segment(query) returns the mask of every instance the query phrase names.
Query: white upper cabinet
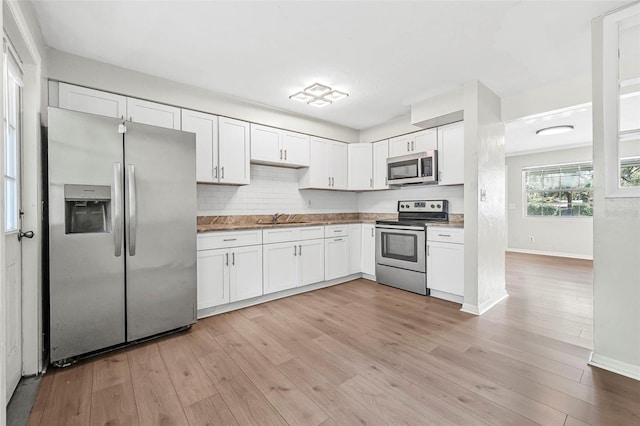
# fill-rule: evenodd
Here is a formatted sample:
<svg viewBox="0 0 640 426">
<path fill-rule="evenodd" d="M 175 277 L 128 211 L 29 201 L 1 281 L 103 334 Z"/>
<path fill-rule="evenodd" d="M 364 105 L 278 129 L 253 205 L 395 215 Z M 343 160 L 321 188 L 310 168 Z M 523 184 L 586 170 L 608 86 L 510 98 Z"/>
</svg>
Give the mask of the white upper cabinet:
<svg viewBox="0 0 640 426">
<path fill-rule="evenodd" d="M 127 117 L 129 121 L 156 126 L 179 130 L 181 129 L 180 108 L 133 98 L 127 98 Z"/>
<path fill-rule="evenodd" d="M 438 153 L 439 185 L 451 185 L 464 184 L 464 122 L 459 122 L 444 126 L 438 128 L 438 144 L 439 148 Z"/>
<path fill-rule="evenodd" d="M 196 133 L 196 171 L 197 181 L 203 183 L 215 183 L 239 185 L 250 183 L 249 147 L 249 124 L 245 122 L 218 116 L 182 109 L 182 130 Z"/>
<path fill-rule="evenodd" d="M 389 157 L 394 157 L 427 151 L 436 150 L 438 146 L 437 132 L 435 128 L 425 130 L 389 139 Z"/>
<path fill-rule="evenodd" d="M 224 117 L 220 117 L 218 125 L 218 151 L 219 173 L 219 182 L 227 184 L 237 184 L 241 185 L 250 183 L 250 136 L 249 123 L 242 121 Z"/>
<path fill-rule="evenodd" d="M 300 180 L 300 188 L 329 189 L 339 189 L 346 190 L 348 183 L 348 160 L 347 145 L 349 144 L 315 137 L 310 137 L 310 163 L 309 168 L 304 171 Z"/>
<path fill-rule="evenodd" d="M 195 133 L 196 137 L 196 181 L 204 183 L 218 183 L 218 116 L 182 109 L 182 130 Z"/>
<path fill-rule="evenodd" d="M 122 119 L 126 118 L 126 97 L 110 93 L 63 83 L 59 83 L 59 102 L 58 106 L 65 109 Z"/>
<path fill-rule="evenodd" d="M 387 180 L 387 160 L 389 157 L 389 140 L 383 140 L 372 144 L 373 158 L 372 165 L 373 169 L 372 173 L 373 177 L 373 189 L 379 190 L 382 189 L 388 189 Z"/>
<path fill-rule="evenodd" d="M 329 174 L 331 178 L 331 189 L 337 189 L 346 190 L 348 186 L 348 152 L 346 143 L 331 141 L 329 145 Z"/>
<path fill-rule="evenodd" d="M 262 164 L 278 165 L 288 167 L 305 167 L 309 165 L 309 136 L 297 133 L 255 124 L 251 124 L 251 162 Z"/>
<path fill-rule="evenodd" d="M 348 189 L 357 191 L 373 189 L 373 144 L 369 143 L 358 143 L 356 144 L 348 144 Z"/>
</svg>

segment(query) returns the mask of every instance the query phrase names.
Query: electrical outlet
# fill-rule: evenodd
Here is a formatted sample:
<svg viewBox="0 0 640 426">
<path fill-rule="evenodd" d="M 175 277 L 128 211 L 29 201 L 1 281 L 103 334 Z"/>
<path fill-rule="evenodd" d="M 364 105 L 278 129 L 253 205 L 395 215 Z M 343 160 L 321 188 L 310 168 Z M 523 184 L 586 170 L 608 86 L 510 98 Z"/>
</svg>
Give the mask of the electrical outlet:
<svg viewBox="0 0 640 426">
<path fill-rule="evenodd" d="M 535 239 L 534 236 L 529 236 L 529 241 L 530 243 L 534 243 Z"/>
</svg>

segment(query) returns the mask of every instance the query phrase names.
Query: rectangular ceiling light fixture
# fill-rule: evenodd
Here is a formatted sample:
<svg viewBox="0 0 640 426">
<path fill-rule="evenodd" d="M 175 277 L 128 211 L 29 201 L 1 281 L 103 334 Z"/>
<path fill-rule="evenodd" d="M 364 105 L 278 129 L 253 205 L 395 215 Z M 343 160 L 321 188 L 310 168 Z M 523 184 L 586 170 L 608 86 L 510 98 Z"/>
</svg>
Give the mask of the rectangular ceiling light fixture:
<svg viewBox="0 0 640 426">
<path fill-rule="evenodd" d="M 335 90 L 328 86 L 319 83 L 315 83 L 296 93 L 288 97 L 291 99 L 306 103 L 318 107 L 322 107 L 330 104 L 334 102 L 349 97 L 348 93 Z"/>
</svg>

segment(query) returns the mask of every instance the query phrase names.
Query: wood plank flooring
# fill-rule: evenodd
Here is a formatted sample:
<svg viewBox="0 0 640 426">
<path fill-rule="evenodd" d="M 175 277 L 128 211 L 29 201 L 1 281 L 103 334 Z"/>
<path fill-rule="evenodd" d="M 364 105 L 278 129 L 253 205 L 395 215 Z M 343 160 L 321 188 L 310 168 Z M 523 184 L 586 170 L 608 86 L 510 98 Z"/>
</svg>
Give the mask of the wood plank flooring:
<svg viewBox="0 0 640 426">
<path fill-rule="evenodd" d="M 44 376 L 28 425 L 344 425 L 361 424 L 384 425 L 496 425 L 640 425 L 640 382 L 587 366 L 592 340 L 592 262 L 512 253 L 507 255 L 507 290 L 511 296 L 481 318 L 459 312 L 460 305 L 408 293 L 363 279 L 201 320 L 190 331 L 91 359 L 65 369 L 52 369 Z"/>
</svg>

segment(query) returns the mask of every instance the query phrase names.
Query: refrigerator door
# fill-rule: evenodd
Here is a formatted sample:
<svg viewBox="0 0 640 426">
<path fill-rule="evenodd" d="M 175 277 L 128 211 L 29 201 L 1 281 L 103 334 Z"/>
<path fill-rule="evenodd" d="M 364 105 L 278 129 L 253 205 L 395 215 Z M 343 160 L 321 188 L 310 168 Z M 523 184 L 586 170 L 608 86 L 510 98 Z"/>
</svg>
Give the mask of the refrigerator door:
<svg viewBox="0 0 640 426">
<path fill-rule="evenodd" d="M 195 163 L 195 134 L 128 122 L 125 137 L 125 239 L 127 286 L 127 340 L 132 341 L 194 323 L 196 319 L 196 223 L 197 213 Z"/>
<path fill-rule="evenodd" d="M 123 136 L 117 132 L 120 120 L 54 108 L 48 108 L 48 141 L 50 264 L 50 360 L 54 362 L 125 342 L 125 287 L 122 222 L 121 209 L 123 200 L 121 191 L 123 183 L 122 172 Z"/>
</svg>

